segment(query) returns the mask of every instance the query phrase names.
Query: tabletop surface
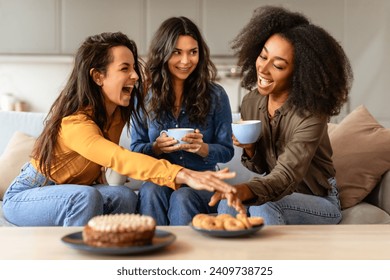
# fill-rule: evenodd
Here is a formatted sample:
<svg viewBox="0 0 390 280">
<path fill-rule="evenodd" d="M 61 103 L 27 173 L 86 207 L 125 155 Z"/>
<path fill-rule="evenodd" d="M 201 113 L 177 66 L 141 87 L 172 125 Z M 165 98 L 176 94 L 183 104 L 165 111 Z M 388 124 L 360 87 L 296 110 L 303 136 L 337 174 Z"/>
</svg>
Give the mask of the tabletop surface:
<svg viewBox="0 0 390 280">
<path fill-rule="evenodd" d="M 200 233 L 188 226 L 158 226 L 157 230 L 172 233 L 177 238 L 171 244 L 158 250 L 141 254 L 111 255 L 93 253 L 72 248 L 60 240 L 63 236 L 82 231 L 82 227 L 0 227 L 0 238 L 1 242 L 0 259 L 5 260 L 79 260 L 88 259 L 92 260 L 115 259 L 134 259 L 141 260 L 145 259 L 162 260 L 205 260 L 304 260 L 308 259 L 319 260 L 390 260 L 390 225 L 289 225 L 287 226 L 266 226 L 254 234 L 245 237 L 225 238 L 208 236 Z"/>
</svg>

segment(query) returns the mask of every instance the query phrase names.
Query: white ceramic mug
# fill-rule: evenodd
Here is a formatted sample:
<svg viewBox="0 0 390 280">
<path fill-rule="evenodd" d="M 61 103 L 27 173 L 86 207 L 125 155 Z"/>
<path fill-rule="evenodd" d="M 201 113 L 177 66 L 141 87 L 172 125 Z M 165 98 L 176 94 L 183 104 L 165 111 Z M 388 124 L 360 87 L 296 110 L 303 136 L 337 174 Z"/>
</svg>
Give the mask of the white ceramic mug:
<svg viewBox="0 0 390 280">
<path fill-rule="evenodd" d="M 236 138 L 241 144 L 248 144 L 256 142 L 259 137 L 261 134 L 261 121 L 259 120 L 240 120 L 232 123 L 232 128 L 233 134 Z"/>
<path fill-rule="evenodd" d="M 178 144 L 181 144 L 188 143 L 181 140 L 186 134 L 195 132 L 193 128 L 169 128 L 171 129 L 161 131 L 160 134 L 161 136 L 161 133 L 165 133 L 170 137 L 171 137 L 175 138 L 178 142 Z"/>
<path fill-rule="evenodd" d="M 120 174 L 112 169 L 111 168 L 107 168 L 105 174 L 106 179 L 107 183 L 111 186 L 119 186 L 124 185 L 127 181 L 127 176 Z"/>
</svg>

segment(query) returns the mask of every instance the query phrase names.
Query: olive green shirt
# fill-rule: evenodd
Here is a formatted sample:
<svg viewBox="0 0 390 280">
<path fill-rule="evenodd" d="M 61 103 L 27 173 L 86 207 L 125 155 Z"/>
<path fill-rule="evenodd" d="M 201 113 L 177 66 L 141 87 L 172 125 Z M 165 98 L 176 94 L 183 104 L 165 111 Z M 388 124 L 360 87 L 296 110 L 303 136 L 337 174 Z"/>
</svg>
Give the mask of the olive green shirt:
<svg viewBox="0 0 390 280">
<path fill-rule="evenodd" d="M 268 96 L 262 96 L 255 90 L 246 95 L 242 101 L 241 114 L 243 120 L 257 119 L 262 121 L 262 132 L 257 142 L 254 156 L 250 159 L 244 152 L 242 156 L 242 162 L 249 170 L 263 175 L 254 178 L 247 184 L 257 198 L 249 203 L 259 205 L 269 201 L 276 201 L 294 192 L 322 196 L 326 196 L 331 187 L 327 180 L 335 176 L 335 171 L 331 157 L 333 152 L 331 146 L 327 129 L 327 118 L 308 114 L 300 116 L 297 111 L 286 103 L 276 111 L 274 117 L 270 121 L 267 108 Z"/>
</svg>

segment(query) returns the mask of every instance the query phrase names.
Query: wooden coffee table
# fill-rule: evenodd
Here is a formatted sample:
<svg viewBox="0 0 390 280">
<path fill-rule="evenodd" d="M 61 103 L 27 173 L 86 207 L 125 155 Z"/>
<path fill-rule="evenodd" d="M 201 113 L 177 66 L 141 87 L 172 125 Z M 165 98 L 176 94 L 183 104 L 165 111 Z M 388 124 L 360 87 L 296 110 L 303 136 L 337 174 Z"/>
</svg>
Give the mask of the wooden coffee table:
<svg viewBox="0 0 390 280">
<path fill-rule="evenodd" d="M 190 227 L 186 226 L 158 227 L 159 230 L 168 231 L 176 236 L 176 240 L 168 246 L 160 250 L 144 254 L 118 256 L 114 255 L 100 255 L 74 249 L 61 242 L 62 236 L 82 230 L 82 227 L 0 227 L 0 234 L 1 244 L 0 259 L 7 260 L 29 259 L 46 260 L 119 259 L 188 260 L 262 260 L 284 260 L 288 259 L 297 260 L 313 259 L 318 260 L 342 260 L 346 259 L 353 260 L 390 260 L 390 225 L 305 225 L 303 226 L 266 226 L 255 234 L 247 237 L 225 238 L 219 238 L 206 236 L 195 231 Z"/>
</svg>

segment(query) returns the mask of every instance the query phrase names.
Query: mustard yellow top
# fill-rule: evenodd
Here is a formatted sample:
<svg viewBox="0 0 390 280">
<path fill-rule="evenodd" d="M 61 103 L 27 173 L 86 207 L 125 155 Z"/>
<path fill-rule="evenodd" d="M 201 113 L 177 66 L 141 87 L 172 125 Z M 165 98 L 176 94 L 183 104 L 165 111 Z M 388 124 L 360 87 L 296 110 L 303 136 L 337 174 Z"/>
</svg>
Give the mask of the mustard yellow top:
<svg viewBox="0 0 390 280">
<path fill-rule="evenodd" d="M 138 180 L 149 181 L 175 189 L 179 187 L 174 181 L 177 173 L 184 167 L 172 164 L 165 160 L 158 160 L 152 157 L 136 152 L 133 152 L 118 145 L 123 128 L 125 124 L 121 119 L 120 114 L 120 110 L 117 109 L 114 113 L 106 133 L 109 139 L 104 138 L 103 133 L 92 119 L 84 112 L 80 112 L 70 116 L 63 118 L 55 152 L 55 160 L 52 169 L 52 178 L 49 178 L 58 184 L 68 184 L 91 185 L 101 176 L 101 166 L 111 168 L 119 173 Z M 31 162 L 36 169 L 38 165 L 38 161 L 32 159 Z"/>
</svg>

